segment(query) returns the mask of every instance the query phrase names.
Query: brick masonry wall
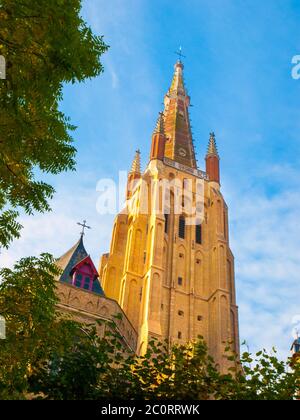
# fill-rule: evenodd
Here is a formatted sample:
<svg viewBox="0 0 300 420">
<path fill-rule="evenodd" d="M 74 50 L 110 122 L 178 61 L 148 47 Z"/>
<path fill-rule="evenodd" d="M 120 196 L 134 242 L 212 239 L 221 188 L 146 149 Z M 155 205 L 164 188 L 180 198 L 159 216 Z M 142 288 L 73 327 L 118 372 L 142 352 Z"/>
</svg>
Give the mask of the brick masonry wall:
<svg viewBox="0 0 300 420">
<path fill-rule="evenodd" d="M 59 299 L 58 307 L 61 311 L 69 314 L 73 314 L 75 320 L 84 323 L 90 323 L 94 320 L 114 320 L 117 326 L 118 332 L 122 335 L 125 345 L 131 350 L 135 352 L 137 347 L 137 333 L 125 314 L 116 301 L 113 300 L 82 289 L 77 288 L 68 284 L 57 282 L 57 295 Z M 123 315 L 121 320 L 113 318 L 113 317 L 119 314 Z M 99 334 L 103 336 L 104 328 L 99 329 Z"/>
</svg>

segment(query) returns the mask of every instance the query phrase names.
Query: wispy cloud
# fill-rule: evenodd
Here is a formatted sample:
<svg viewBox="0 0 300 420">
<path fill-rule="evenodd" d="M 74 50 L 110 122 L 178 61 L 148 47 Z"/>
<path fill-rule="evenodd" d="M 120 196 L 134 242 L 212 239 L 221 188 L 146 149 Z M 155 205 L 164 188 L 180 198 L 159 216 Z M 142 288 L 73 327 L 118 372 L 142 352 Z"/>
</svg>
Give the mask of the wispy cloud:
<svg viewBox="0 0 300 420">
<path fill-rule="evenodd" d="M 300 276 L 299 272 L 300 252 L 299 248 L 300 226 L 299 222 L 300 206 L 300 188 L 294 189 L 293 182 L 289 184 L 285 181 L 285 189 L 271 196 L 257 188 L 251 187 L 245 190 L 236 186 L 228 192 L 230 207 L 232 234 L 231 243 L 236 259 L 236 272 L 238 299 L 240 311 L 241 337 L 247 340 L 254 350 L 262 346 L 269 348 L 276 345 L 282 357 L 287 355 L 292 339 L 293 317 L 300 313 L 299 299 L 300 291 Z M 265 177 L 271 176 L 275 173 L 290 173 L 299 178 L 300 171 L 293 167 L 283 167 L 281 171 L 278 167 L 268 166 L 265 172 Z M 276 177 L 271 178 L 276 186 Z"/>
<path fill-rule="evenodd" d="M 96 265 L 98 264 L 101 254 L 108 251 L 113 221 L 113 216 L 100 216 L 96 210 L 96 203 L 97 195 L 95 189 L 77 188 L 73 190 L 69 189 L 60 189 L 52 203 L 53 212 L 44 214 L 37 214 L 33 217 L 24 215 L 20 218 L 20 222 L 24 227 L 21 238 L 13 243 L 9 250 L 2 250 L 0 256 L 0 266 L 12 266 L 15 261 L 23 257 L 34 255 L 38 255 L 43 252 L 48 252 L 57 257 L 61 256 L 64 253 L 79 239 L 80 227 L 76 224 L 86 218 L 92 229 L 88 231 L 84 239 L 87 251 L 90 253 Z"/>
</svg>

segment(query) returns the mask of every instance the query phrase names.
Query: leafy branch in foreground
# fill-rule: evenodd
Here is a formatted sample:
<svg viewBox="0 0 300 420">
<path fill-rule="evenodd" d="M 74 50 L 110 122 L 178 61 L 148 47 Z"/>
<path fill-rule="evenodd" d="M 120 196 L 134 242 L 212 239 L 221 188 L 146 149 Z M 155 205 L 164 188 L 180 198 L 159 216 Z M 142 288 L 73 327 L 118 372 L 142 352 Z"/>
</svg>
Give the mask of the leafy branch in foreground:
<svg viewBox="0 0 300 420">
<path fill-rule="evenodd" d="M 0 213 L 0 246 L 7 247 L 13 238 L 18 238 L 21 226 L 15 221 L 18 215 L 15 210 L 20 207 L 29 215 L 35 211 L 42 212 L 50 210 L 49 201 L 53 196 L 54 190 L 52 186 L 36 178 L 36 174 L 50 173 L 55 174 L 68 170 L 74 170 L 76 150 L 73 145 L 73 140 L 69 133 L 75 129 L 67 117 L 59 108 L 64 84 L 69 82 L 73 83 L 97 76 L 104 70 L 99 59 L 107 49 L 102 37 L 94 35 L 81 16 L 81 0 L 41 0 L 37 1 L 27 0 L 2 0 L 0 4 L 0 54 L 6 59 L 6 80 L 0 80 Z"/>
<path fill-rule="evenodd" d="M 98 337 L 96 327 L 86 327 L 84 339 L 74 350 L 59 358 L 54 353 L 49 361 L 41 369 L 37 370 L 32 378 L 33 392 L 43 394 L 45 399 L 67 399 L 71 400 L 84 399 L 97 400 L 102 399 L 109 400 L 113 399 L 134 400 L 138 399 L 149 400 L 153 399 L 178 400 L 294 400 L 300 390 L 299 383 L 300 373 L 299 366 L 291 370 L 289 362 L 285 363 L 277 359 L 276 355 L 270 355 L 265 351 L 257 353 L 255 360 L 246 352 L 239 361 L 236 356 L 228 356 L 232 366 L 227 374 L 222 374 L 208 353 L 206 343 L 200 338 L 196 342 L 183 345 L 174 345 L 170 352 L 166 345 L 155 340 L 151 341 L 147 353 L 143 356 L 125 353 L 122 344 L 122 339 L 117 332 L 114 323 L 106 323 L 107 330 L 103 338 Z M 50 368 L 55 364 L 55 369 Z"/>
<path fill-rule="evenodd" d="M 5 317 L 7 325 L 7 339 L 0 342 L 0 399 L 33 399 L 84 400 L 115 399 L 132 400 L 136 399 L 203 400 L 211 399 L 220 400 L 292 400 L 300 393 L 300 363 L 295 363 L 291 368 L 290 361 L 284 362 L 277 358 L 275 351 L 269 354 L 265 351 L 259 352 L 253 356 L 246 352 L 239 359 L 232 354 L 228 345 L 228 362 L 231 367 L 225 375 L 220 372 L 213 359 L 209 356 L 207 347 L 202 338 L 186 345 L 174 345 L 170 350 L 167 344 L 152 340 L 145 355 L 140 357 L 128 351 L 118 330 L 119 315 L 114 320 L 88 325 L 81 324 L 59 313 L 57 308 L 56 283 L 55 277 L 60 273 L 51 255 L 44 254 L 37 258 L 26 258 L 16 263 L 13 269 L 0 269 L 0 315 Z"/>
<path fill-rule="evenodd" d="M 23 259 L 16 263 L 13 269 L 0 269 L 0 315 L 6 319 L 6 339 L 0 341 L 0 399 L 18 399 L 25 398 L 29 388 L 28 381 L 33 372 L 44 360 L 48 360 L 53 351 L 64 353 L 66 348 L 73 339 L 77 324 L 69 320 L 62 319 L 55 309 L 57 301 L 55 290 L 55 277 L 60 273 L 53 258 L 47 253 L 38 258 L 32 257 Z"/>
</svg>

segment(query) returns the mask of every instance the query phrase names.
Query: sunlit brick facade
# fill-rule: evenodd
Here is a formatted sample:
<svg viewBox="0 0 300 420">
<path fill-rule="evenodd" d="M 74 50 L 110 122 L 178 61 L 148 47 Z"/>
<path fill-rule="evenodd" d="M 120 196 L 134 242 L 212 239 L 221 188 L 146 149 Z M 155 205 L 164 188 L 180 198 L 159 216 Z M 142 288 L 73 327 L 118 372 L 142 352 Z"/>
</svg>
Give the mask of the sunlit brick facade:
<svg viewBox="0 0 300 420">
<path fill-rule="evenodd" d="M 149 164 L 142 173 L 140 166 L 140 151 L 137 152 L 128 178 L 127 202 L 125 208 L 115 219 L 109 255 L 105 254 L 101 259 L 100 268 L 101 283 L 106 296 L 117 301 L 139 334 L 137 352 L 141 354 L 145 352 L 149 338 L 156 337 L 161 340 L 167 339 L 169 343 L 190 341 L 200 335 L 205 338 L 211 354 L 222 368 L 226 369 L 227 364 L 224 354 L 225 343 L 232 340 L 235 351 L 239 353 L 238 310 L 236 305 L 235 288 L 234 259 L 229 246 L 228 209 L 220 189 L 219 157 L 214 134 L 211 132 L 206 159 L 206 171 L 200 171 L 197 167 L 189 117 L 190 99 L 185 88 L 183 78 L 183 65 L 179 60 L 175 66 L 175 71 L 171 86 L 164 100 L 164 112 L 160 114 L 152 139 Z M 184 185 L 188 195 L 180 198 L 182 209 L 178 212 L 175 205 L 178 201 L 179 185 Z M 186 209 L 200 206 L 194 221 L 190 222 L 190 214 Z M 168 198 L 163 187 L 164 181 L 168 183 Z"/>
</svg>

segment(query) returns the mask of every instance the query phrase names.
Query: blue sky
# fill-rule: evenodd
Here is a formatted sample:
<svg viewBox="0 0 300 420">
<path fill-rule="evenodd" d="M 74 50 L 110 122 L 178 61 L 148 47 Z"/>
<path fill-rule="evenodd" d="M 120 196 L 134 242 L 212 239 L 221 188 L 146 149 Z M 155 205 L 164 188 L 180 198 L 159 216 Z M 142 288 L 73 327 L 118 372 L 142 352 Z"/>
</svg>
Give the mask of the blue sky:
<svg viewBox="0 0 300 420">
<path fill-rule="evenodd" d="M 287 354 L 292 340 L 293 317 L 300 314 L 299 244 L 300 230 L 299 218 L 300 214 L 300 136 L 300 81 L 291 77 L 292 57 L 300 53 L 300 3 L 296 0 L 140 0 L 85 0 L 82 14 L 96 33 L 103 35 L 110 48 L 102 59 L 106 71 L 100 77 L 82 84 L 66 86 L 62 108 L 78 128 L 74 136 L 78 153 L 77 172 L 49 178 L 57 193 L 52 203 L 53 213 L 31 217 L 21 216 L 24 227 L 22 238 L 0 256 L 1 265 L 9 265 L 22 256 L 48 251 L 58 256 L 65 252 L 77 240 L 79 231 L 76 222 L 86 218 L 92 227 L 85 239 L 86 246 L 97 265 L 101 253 L 109 249 L 113 216 L 100 216 L 96 211 L 96 182 L 104 177 L 117 179 L 118 171 L 129 169 L 136 148 L 141 148 L 143 164 L 147 163 L 152 131 L 165 94 L 170 83 L 176 58 L 174 52 L 182 44 L 185 56 L 185 81 L 192 100 L 191 117 L 200 170 L 204 168 L 204 157 L 210 131 L 215 131 L 221 157 L 222 189 L 230 211 L 231 246 L 236 258 L 236 277 L 238 302 L 240 309 L 240 334 L 242 340 L 246 339 L 252 351 L 258 348 L 276 346 L 282 355 Z"/>
</svg>

